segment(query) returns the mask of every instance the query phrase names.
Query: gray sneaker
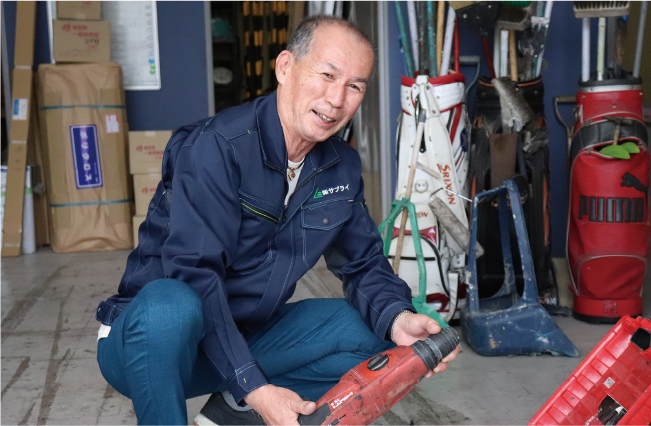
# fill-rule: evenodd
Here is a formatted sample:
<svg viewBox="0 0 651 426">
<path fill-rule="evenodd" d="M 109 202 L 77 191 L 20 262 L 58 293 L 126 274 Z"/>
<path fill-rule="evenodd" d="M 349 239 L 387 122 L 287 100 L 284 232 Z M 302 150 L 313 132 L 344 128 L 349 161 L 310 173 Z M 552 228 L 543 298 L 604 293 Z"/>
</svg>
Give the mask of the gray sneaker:
<svg viewBox="0 0 651 426">
<path fill-rule="evenodd" d="M 222 426 L 231 425 L 266 425 L 261 416 L 253 409 L 246 411 L 240 411 L 233 409 L 224 399 L 222 392 L 217 392 L 212 394 L 207 402 L 193 421 L 193 426 L 213 426 L 218 425 Z"/>
</svg>

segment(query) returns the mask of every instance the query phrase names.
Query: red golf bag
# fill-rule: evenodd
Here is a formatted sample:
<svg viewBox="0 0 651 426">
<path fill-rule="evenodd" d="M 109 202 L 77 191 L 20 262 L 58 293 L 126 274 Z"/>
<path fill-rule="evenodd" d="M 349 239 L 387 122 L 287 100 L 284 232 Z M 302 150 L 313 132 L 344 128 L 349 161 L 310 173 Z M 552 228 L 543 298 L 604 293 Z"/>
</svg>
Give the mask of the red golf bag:
<svg viewBox="0 0 651 426">
<path fill-rule="evenodd" d="M 649 184 L 651 161 L 648 146 L 648 136 L 642 120 L 642 92 L 640 79 L 629 78 L 621 80 L 589 81 L 580 83 L 577 99 L 576 130 L 570 149 L 570 185 L 567 242 L 568 259 L 575 299 L 574 314 L 578 319 L 594 323 L 613 323 L 625 315 L 636 316 L 642 314 L 642 293 L 651 236 L 651 221 L 649 215 Z M 616 128 L 619 128 L 619 143 L 634 142 L 641 152 L 630 154 L 630 159 L 620 159 L 600 154 L 599 149 L 612 144 Z"/>
</svg>

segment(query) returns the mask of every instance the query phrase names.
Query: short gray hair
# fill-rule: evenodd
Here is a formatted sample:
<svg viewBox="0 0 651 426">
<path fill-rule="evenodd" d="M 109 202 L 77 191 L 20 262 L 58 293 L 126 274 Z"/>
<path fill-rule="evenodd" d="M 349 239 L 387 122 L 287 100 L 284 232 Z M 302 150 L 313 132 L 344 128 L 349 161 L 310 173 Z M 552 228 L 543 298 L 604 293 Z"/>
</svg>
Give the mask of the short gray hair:
<svg viewBox="0 0 651 426">
<path fill-rule="evenodd" d="M 286 49 L 293 54 L 298 63 L 310 53 L 314 32 L 317 27 L 324 25 L 333 25 L 345 28 L 362 40 L 364 40 L 372 49 L 372 44 L 368 35 L 355 24 L 338 17 L 329 15 L 317 15 L 304 18 L 295 30 L 290 38 Z"/>
</svg>

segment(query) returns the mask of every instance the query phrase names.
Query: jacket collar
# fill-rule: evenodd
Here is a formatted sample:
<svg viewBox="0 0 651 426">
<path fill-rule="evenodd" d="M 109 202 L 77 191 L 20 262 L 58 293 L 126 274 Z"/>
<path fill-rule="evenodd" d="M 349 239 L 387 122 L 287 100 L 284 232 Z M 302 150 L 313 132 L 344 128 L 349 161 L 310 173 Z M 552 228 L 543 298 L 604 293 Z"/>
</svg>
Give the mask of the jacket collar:
<svg viewBox="0 0 651 426">
<path fill-rule="evenodd" d="M 278 112 L 276 90 L 274 92 L 259 102 L 256 108 L 256 117 L 260 144 L 263 158 L 267 166 L 278 170 L 285 174 L 287 169 L 287 160 L 288 156 L 283 131 Z M 301 174 L 301 181 L 315 170 L 319 170 L 327 167 L 335 163 L 339 158 L 332 141 L 337 138 L 334 136 L 323 142 L 317 143 L 311 151 L 306 155 L 305 164 Z"/>
</svg>

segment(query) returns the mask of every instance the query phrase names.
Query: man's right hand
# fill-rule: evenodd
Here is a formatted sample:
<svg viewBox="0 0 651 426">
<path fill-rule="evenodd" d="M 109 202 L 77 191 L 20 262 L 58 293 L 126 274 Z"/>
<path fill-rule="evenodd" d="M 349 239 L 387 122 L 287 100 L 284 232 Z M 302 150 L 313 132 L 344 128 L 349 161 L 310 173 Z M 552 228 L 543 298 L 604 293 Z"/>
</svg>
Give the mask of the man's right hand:
<svg viewBox="0 0 651 426">
<path fill-rule="evenodd" d="M 316 407 L 315 402 L 305 401 L 296 393 L 288 389 L 268 384 L 254 390 L 244 397 L 245 402 L 249 405 L 259 414 L 260 414 L 267 425 L 298 425 L 297 419 L 299 414 L 309 415 L 315 411 Z"/>
</svg>

